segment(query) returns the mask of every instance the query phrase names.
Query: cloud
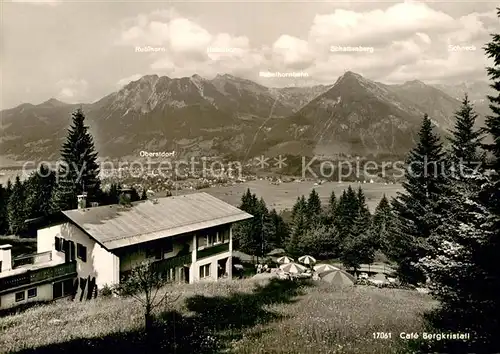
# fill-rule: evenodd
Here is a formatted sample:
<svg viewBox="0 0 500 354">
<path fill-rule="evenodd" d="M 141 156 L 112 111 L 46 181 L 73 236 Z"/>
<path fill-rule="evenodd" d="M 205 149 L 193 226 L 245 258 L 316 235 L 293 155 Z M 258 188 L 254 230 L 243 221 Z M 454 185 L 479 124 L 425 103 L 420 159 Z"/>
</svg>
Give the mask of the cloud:
<svg viewBox="0 0 500 354">
<path fill-rule="evenodd" d="M 12 3 L 23 3 L 37 5 L 44 5 L 55 6 L 59 5 L 62 1 L 60 0 L 11 0 Z"/>
<path fill-rule="evenodd" d="M 80 101 L 84 98 L 87 93 L 88 85 L 87 81 L 83 80 L 69 79 L 64 79 L 57 82 L 56 85 L 58 87 L 59 91 L 57 98 L 69 103 L 75 103 Z"/>
<path fill-rule="evenodd" d="M 159 10 L 146 14 L 139 14 L 135 18 L 126 20 L 117 41 L 117 45 L 143 46 L 148 45 L 164 46 L 168 50 L 151 57 L 146 71 L 152 70 L 174 77 L 198 74 L 209 78 L 220 72 L 238 75 L 259 81 L 258 71 L 304 71 L 321 83 L 331 83 L 346 70 L 351 70 L 381 81 L 415 79 L 428 80 L 455 78 L 461 72 L 469 76 L 473 70 L 480 76 L 483 71 L 483 54 L 479 49 L 475 52 L 449 52 L 448 45 L 475 45 L 478 49 L 488 40 L 496 19 L 494 11 L 471 14 L 455 18 L 424 3 L 404 2 L 381 9 L 367 11 L 338 9 L 329 14 L 319 14 L 313 17 L 309 29 L 302 38 L 286 33 L 281 34 L 263 45 L 255 46 L 246 35 L 235 36 L 228 33 L 212 33 L 195 20 L 187 18 L 175 10 Z M 373 52 L 330 53 L 330 46 L 358 46 L 373 47 Z M 207 53 L 208 46 L 228 50 L 222 53 Z M 280 79 L 283 86 L 290 84 L 289 79 Z"/>
</svg>

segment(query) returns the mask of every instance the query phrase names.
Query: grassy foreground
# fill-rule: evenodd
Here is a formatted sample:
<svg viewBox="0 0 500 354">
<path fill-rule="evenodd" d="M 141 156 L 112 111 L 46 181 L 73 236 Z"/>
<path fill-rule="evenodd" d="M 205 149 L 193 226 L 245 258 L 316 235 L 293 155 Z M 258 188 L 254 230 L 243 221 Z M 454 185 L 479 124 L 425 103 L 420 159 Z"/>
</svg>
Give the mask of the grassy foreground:
<svg viewBox="0 0 500 354">
<path fill-rule="evenodd" d="M 19 314 L 0 318 L 0 352 L 25 352 L 50 353 L 67 352 L 78 353 L 123 352 L 143 353 L 147 352 L 178 353 L 384 353 L 407 352 L 407 344 L 399 339 L 399 332 L 415 332 L 423 329 L 419 314 L 435 305 L 427 295 L 404 290 L 363 287 L 336 289 L 326 284 L 310 283 L 296 283 L 289 281 L 267 280 L 257 283 L 251 279 L 207 284 L 181 285 L 172 288 L 173 297 L 180 296 L 176 302 L 158 314 L 159 324 L 155 332 L 148 339 L 143 333 L 143 308 L 131 299 L 101 298 L 85 303 L 62 301 L 48 305 L 35 307 Z M 373 332 L 392 332 L 392 339 L 373 339 Z"/>
</svg>

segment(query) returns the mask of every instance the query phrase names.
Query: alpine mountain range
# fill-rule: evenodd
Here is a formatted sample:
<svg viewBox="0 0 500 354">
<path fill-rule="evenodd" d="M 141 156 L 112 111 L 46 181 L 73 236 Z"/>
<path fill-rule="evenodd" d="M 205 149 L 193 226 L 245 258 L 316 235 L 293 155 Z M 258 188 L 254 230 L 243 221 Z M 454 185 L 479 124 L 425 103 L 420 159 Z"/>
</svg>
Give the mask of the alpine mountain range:
<svg viewBox="0 0 500 354">
<path fill-rule="evenodd" d="M 101 158 L 137 159 L 140 151 L 174 151 L 183 156 L 223 156 L 242 160 L 260 155 L 331 156 L 345 155 L 354 156 L 404 156 L 413 145 L 424 114 L 428 114 L 439 131 L 446 133 L 453 123 L 454 114 L 459 108 L 464 95 L 467 91 L 479 116 L 477 124 L 482 126 L 489 107 L 485 99 L 490 90 L 487 83 L 475 83 L 471 85 L 429 85 L 417 80 L 397 85 L 390 85 L 370 80 L 349 70 L 333 84 L 304 87 L 269 88 L 252 81 L 225 74 L 209 80 L 196 75 L 181 78 L 153 75 L 144 76 L 93 103 L 69 104 L 53 99 L 37 105 L 27 103 L 2 111 L 0 148 L 3 158 L 16 161 L 56 161 L 59 157 L 59 150 L 71 121 L 71 112 L 82 107 Z"/>
</svg>

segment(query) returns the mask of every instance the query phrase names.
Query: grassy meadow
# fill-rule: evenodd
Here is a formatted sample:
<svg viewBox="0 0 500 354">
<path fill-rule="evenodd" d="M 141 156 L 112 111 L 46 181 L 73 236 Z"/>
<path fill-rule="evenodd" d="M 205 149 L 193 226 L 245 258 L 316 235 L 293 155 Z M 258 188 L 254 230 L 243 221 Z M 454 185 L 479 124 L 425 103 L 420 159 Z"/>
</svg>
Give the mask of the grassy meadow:
<svg viewBox="0 0 500 354">
<path fill-rule="evenodd" d="M 46 306 L 37 306 L 20 313 L 0 318 L 0 352 L 47 353 L 106 353 L 117 352 L 126 353 L 287 353 L 408 353 L 408 343 L 399 339 L 399 332 L 416 332 L 422 329 L 421 313 L 433 307 L 435 303 L 426 295 L 411 291 L 358 286 L 340 289 L 324 283 L 283 281 L 274 279 L 259 282 L 250 279 L 213 283 L 185 284 L 168 287 L 175 302 L 157 312 L 158 322 L 155 332 L 146 337 L 143 333 L 144 316 L 142 307 L 132 299 L 105 298 L 101 297 L 89 302 L 71 302 L 64 299 Z M 392 339 L 373 339 L 373 332 L 392 332 Z"/>
</svg>

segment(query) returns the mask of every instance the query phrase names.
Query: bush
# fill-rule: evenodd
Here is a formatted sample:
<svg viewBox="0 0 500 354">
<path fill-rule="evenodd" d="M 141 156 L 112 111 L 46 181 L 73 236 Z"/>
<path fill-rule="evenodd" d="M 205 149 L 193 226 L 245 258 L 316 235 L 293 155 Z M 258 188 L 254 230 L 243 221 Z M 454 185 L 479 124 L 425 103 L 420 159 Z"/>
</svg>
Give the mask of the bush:
<svg viewBox="0 0 500 354">
<path fill-rule="evenodd" d="M 99 295 L 103 297 L 112 297 L 114 293 L 114 292 L 113 288 L 107 285 L 107 284 L 100 290 L 100 294 Z"/>
</svg>

